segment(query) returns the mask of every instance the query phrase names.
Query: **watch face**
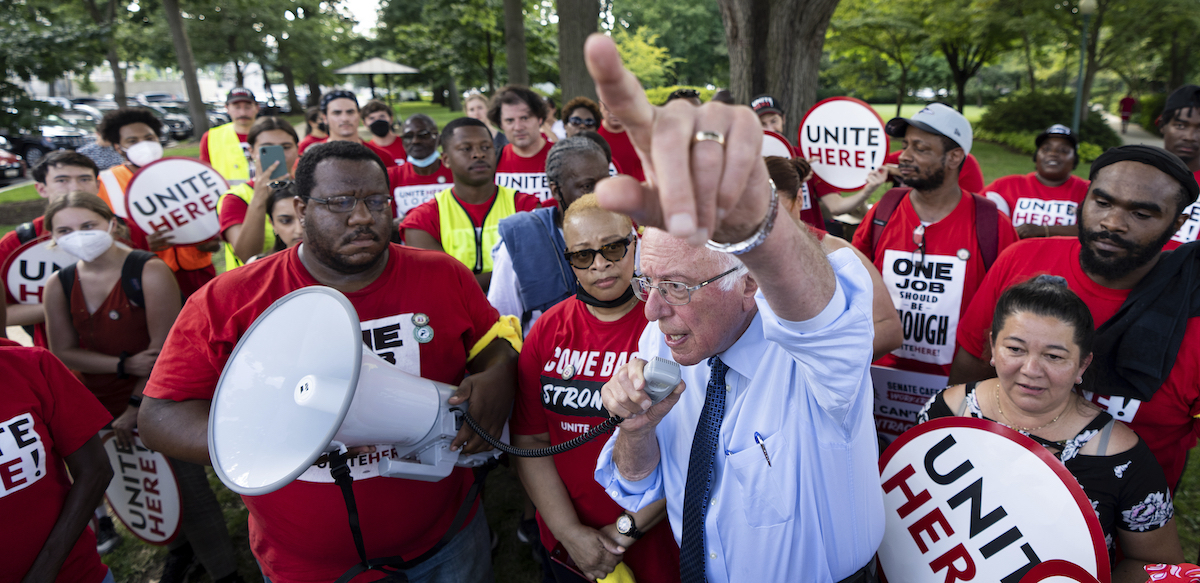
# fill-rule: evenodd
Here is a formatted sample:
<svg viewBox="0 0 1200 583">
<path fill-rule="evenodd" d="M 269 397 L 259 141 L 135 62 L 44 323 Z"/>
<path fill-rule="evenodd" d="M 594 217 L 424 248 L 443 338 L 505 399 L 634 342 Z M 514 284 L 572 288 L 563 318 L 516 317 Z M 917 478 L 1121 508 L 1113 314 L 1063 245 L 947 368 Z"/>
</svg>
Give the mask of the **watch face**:
<svg viewBox="0 0 1200 583">
<path fill-rule="evenodd" d="M 623 534 L 629 532 L 632 527 L 632 518 L 626 515 L 621 515 L 618 519 L 616 523 L 619 532 Z"/>
</svg>

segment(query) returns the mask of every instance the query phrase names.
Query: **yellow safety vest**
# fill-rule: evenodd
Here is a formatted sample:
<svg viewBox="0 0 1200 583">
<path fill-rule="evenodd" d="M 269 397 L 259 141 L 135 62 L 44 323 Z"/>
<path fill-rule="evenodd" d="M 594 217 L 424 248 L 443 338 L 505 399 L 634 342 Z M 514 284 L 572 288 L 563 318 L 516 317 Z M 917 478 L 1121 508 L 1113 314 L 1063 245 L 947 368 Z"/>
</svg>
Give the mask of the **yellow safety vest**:
<svg viewBox="0 0 1200 583">
<path fill-rule="evenodd" d="M 236 133 L 233 122 L 209 130 L 207 144 L 210 163 L 228 182 L 245 182 L 250 178 L 249 171 L 249 163 Z"/>
<path fill-rule="evenodd" d="M 247 182 L 234 187 L 218 199 L 217 209 L 220 214 L 226 196 L 237 195 L 249 205 L 253 197 L 253 189 Z M 225 249 L 225 270 L 228 271 L 244 264 L 235 253 L 231 242 L 226 241 L 224 245 Z M 270 219 L 266 216 L 264 233 L 263 254 L 273 250 L 275 243 L 275 236 Z"/>
<path fill-rule="evenodd" d="M 491 251 L 500 240 L 499 229 L 499 221 L 515 213 L 515 189 L 497 186 L 497 191 L 482 227 L 476 227 L 467 213 L 453 193 L 451 188 L 444 190 L 435 195 L 438 204 L 439 222 L 442 246 L 446 253 L 461 261 L 476 274 L 491 272 L 493 267 Z"/>
</svg>

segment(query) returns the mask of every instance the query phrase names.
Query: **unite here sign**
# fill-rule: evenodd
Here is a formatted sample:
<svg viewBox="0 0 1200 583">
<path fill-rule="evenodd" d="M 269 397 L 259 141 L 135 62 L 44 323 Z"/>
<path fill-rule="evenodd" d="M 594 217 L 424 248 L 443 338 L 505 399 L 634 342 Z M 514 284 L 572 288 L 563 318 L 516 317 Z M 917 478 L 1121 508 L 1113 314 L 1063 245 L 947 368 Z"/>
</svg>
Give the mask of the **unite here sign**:
<svg viewBox="0 0 1200 583">
<path fill-rule="evenodd" d="M 177 245 L 195 244 L 207 241 L 219 233 L 218 198 L 230 189 L 223 176 L 205 163 L 186 158 L 164 158 L 142 168 L 129 183 L 126 201 L 127 214 L 145 233 L 165 232 L 174 236 L 173 243 Z"/>
<path fill-rule="evenodd" d="M 850 97 L 833 97 L 820 102 L 808 111 L 801 124 L 798 139 L 801 155 L 809 160 L 816 175 L 830 185 L 842 191 L 853 191 L 864 187 L 869 173 L 882 165 L 888 151 L 888 140 L 884 131 L 884 123 L 877 113 L 865 102 Z"/>
</svg>

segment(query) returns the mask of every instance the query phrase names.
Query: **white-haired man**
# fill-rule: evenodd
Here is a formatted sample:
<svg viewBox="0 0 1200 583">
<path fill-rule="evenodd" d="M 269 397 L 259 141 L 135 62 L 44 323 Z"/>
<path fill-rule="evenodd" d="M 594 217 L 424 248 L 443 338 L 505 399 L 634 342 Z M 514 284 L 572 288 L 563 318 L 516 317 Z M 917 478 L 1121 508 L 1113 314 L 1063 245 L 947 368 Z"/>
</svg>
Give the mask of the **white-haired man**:
<svg viewBox="0 0 1200 583">
<path fill-rule="evenodd" d="M 869 565 L 883 535 L 884 523 L 868 367 L 872 352 L 871 279 L 848 249 L 826 256 L 814 237 L 785 218 L 776 221 L 778 204 L 761 157 L 761 128 L 753 110 L 713 102 L 699 107 L 680 101 L 657 109 L 649 104 L 635 77 L 623 69 L 612 40 L 596 35 L 585 44 L 587 63 L 603 102 L 623 121 L 646 165 L 647 185 L 623 175 L 599 183 L 596 192 L 605 207 L 629 214 L 640 224 L 668 230 L 649 229 L 643 241 L 640 276 L 633 285 L 651 321 L 638 346 L 643 357 L 664 357 L 682 364 L 683 383 L 656 405 L 643 390 L 643 361 L 636 359 L 618 371 L 602 390 L 606 410 L 625 419 L 598 459 L 596 479 L 619 504 L 633 511 L 665 496 L 671 525 L 679 544 L 683 582 L 767 581 L 852 582 L 875 581 Z"/>
</svg>

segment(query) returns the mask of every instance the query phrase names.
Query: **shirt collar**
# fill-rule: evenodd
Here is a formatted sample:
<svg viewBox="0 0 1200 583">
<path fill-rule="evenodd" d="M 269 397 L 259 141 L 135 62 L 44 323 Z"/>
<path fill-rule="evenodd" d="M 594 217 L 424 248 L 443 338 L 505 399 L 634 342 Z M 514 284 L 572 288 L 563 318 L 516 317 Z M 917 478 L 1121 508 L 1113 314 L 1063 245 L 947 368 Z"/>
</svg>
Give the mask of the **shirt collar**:
<svg viewBox="0 0 1200 583">
<path fill-rule="evenodd" d="M 742 376 L 748 379 L 752 378 L 763 358 L 762 350 L 765 340 L 762 322 L 762 312 L 763 306 L 759 305 L 754 317 L 749 326 L 730 348 L 718 355 L 727 366 Z"/>
</svg>

